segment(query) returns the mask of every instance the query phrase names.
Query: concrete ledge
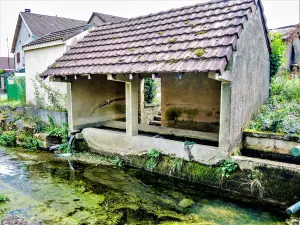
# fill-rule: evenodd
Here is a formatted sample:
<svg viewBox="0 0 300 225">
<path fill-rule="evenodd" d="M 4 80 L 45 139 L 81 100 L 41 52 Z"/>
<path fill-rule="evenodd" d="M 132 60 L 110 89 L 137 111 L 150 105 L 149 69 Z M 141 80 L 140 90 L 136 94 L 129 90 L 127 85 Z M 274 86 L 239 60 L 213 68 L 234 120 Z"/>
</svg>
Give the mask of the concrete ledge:
<svg viewBox="0 0 300 225">
<path fill-rule="evenodd" d="M 267 138 L 257 137 L 246 136 L 245 139 L 244 148 L 269 153 L 276 154 L 280 154 L 292 156 L 291 151 L 291 149 L 299 144 L 298 142 L 286 141 L 284 140 Z"/>
<path fill-rule="evenodd" d="M 150 151 L 154 148 L 161 152 L 162 154 L 176 158 L 181 158 L 189 161 L 189 156 L 188 152 L 184 150 L 184 143 L 182 142 L 164 139 L 150 137 L 138 135 L 139 136 L 128 136 L 122 132 L 112 131 L 101 129 L 89 128 L 82 130 L 83 136 L 92 152 L 99 153 L 104 153 L 114 155 L 143 155 Z M 191 150 L 191 154 L 196 162 L 206 165 L 214 165 L 218 164 L 221 160 L 225 159 L 226 156 L 221 153 L 217 147 L 207 146 L 195 144 Z"/>
<path fill-rule="evenodd" d="M 187 130 L 173 128 L 161 127 L 152 126 L 144 124 L 139 124 L 138 126 L 138 130 L 140 131 L 154 133 L 162 135 L 173 135 L 176 137 L 181 137 L 190 138 L 209 141 L 216 142 L 220 141 L 219 140 L 219 135 L 215 133 L 204 132 Z M 113 128 L 125 130 L 126 126 L 125 122 L 115 121 L 108 121 L 104 123 L 104 126 L 111 128 Z"/>
<path fill-rule="evenodd" d="M 287 135 L 283 133 L 276 133 L 268 132 L 264 132 L 248 129 L 247 129 L 243 132 L 245 137 L 250 137 L 267 138 L 279 140 L 289 141 L 296 142 L 300 143 L 300 136 L 298 135 Z"/>
<path fill-rule="evenodd" d="M 286 170 L 294 172 L 298 174 L 300 174 L 300 165 L 298 165 L 287 163 L 278 162 L 269 160 L 254 158 L 242 156 L 233 156 L 232 159 L 233 162 L 237 163 L 242 170 L 251 170 L 259 168 L 264 168 Z"/>
</svg>

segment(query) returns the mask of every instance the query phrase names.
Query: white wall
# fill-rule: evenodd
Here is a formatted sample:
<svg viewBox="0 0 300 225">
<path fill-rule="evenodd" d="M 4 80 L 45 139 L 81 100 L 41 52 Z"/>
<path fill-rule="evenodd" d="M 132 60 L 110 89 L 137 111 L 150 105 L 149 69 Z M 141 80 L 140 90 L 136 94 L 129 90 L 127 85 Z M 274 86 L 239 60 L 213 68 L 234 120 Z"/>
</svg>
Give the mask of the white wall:
<svg viewBox="0 0 300 225">
<path fill-rule="evenodd" d="M 46 48 L 40 48 L 29 50 L 25 50 L 26 67 L 25 68 L 26 76 L 25 74 L 26 92 L 26 102 L 29 103 L 35 104 L 34 86 L 32 79 L 35 79 L 35 76 L 45 71 L 47 67 L 54 63 L 56 59 L 63 55 L 65 51 L 65 44 L 64 43 L 54 46 L 44 47 Z M 63 94 L 67 94 L 67 88 L 65 83 L 57 82 L 53 83 L 50 83 L 52 87 L 59 91 Z M 45 100 L 45 103 L 48 104 L 48 99 L 42 89 L 38 90 Z"/>
<path fill-rule="evenodd" d="M 24 52 L 22 48 L 22 46 L 23 46 L 34 40 L 34 39 L 31 34 L 24 22 L 23 20 L 22 20 L 20 29 L 17 42 L 16 41 L 15 52 L 15 57 L 14 55 L 15 61 L 15 70 L 18 70 L 24 68 L 25 61 L 24 56 Z M 20 53 L 20 63 L 17 63 L 17 53 Z"/>
</svg>

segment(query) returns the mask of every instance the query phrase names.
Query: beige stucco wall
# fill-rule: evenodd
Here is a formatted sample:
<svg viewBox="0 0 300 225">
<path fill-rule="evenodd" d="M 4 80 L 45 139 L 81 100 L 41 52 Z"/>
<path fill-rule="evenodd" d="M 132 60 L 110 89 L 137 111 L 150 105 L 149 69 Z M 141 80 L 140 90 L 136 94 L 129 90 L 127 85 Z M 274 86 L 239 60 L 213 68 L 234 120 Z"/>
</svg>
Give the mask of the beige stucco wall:
<svg viewBox="0 0 300 225">
<path fill-rule="evenodd" d="M 71 84 L 72 96 L 72 112 L 74 129 L 78 129 L 90 125 L 96 125 L 104 121 L 116 119 L 125 119 L 125 83 L 112 81 L 107 80 L 107 76 L 103 75 L 95 75 L 89 80 L 86 76 L 80 77 L 76 80 L 72 80 Z"/>
<path fill-rule="evenodd" d="M 56 59 L 63 55 L 65 51 L 65 44 L 60 44 L 58 45 L 45 47 L 43 48 L 37 48 L 30 50 L 25 50 L 25 68 L 26 98 L 26 102 L 29 103 L 36 104 L 35 99 L 34 88 L 32 79 L 35 79 L 35 76 L 42 72 L 46 70 L 48 66 L 55 62 Z M 57 82 L 53 83 L 49 82 L 50 86 L 55 89 L 58 90 L 63 94 L 67 94 L 66 84 L 61 82 Z M 40 96 L 44 98 L 46 104 L 50 104 L 49 103 L 48 99 L 43 89 L 39 89 Z"/>
<path fill-rule="evenodd" d="M 196 74 L 190 73 L 185 73 L 181 79 L 178 79 L 177 74 L 173 73 L 174 74 L 161 74 L 161 92 L 162 102 L 161 106 L 162 114 L 162 126 L 201 131 L 214 132 L 218 132 L 219 127 L 220 107 L 220 99 L 221 89 L 220 82 L 208 78 L 208 73 L 200 73 Z"/>
</svg>

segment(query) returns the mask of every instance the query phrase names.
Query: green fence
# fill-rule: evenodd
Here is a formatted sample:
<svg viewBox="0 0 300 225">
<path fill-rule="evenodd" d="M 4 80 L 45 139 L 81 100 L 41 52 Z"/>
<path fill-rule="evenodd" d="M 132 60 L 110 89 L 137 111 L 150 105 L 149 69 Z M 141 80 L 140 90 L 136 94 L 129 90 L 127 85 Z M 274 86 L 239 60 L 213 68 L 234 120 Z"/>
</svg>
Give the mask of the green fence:
<svg viewBox="0 0 300 225">
<path fill-rule="evenodd" d="M 10 77 L 6 79 L 7 98 L 10 101 L 19 101 L 24 103 L 26 100 L 26 96 L 25 81 L 25 77 L 21 76 L 22 77 L 17 77 L 13 76 L 15 77 Z"/>
</svg>

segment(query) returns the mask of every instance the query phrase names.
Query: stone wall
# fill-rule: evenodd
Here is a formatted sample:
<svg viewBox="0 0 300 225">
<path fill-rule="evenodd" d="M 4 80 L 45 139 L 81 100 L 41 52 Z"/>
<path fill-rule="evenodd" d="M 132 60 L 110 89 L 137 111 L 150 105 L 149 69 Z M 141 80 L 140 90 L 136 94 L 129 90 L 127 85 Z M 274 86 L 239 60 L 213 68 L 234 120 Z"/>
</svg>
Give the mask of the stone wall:
<svg viewBox="0 0 300 225">
<path fill-rule="evenodd" d="M 200 131 L 214 132 L 217 133 L 219 129 L 220 105 L 220 101 L 221 89 L 220 82 L 208 78 L 208 73 L 203 73 L 197 74 L 187 73 L 183 75 L 182 79 L 178 79 L 177 74 L 173 73 L 174 74 L 161 74 L 161 94 L 162 102 L 161 106 L 162 114 L 162 126 L 176 128 Z"/>
<path fill-rule="evenodd" d="M 102 122 L 115 119 L 125 119 L 125 83 L 121 82 L 109 81 L 106 76 L 102 75 L 95 75 L 90 79 L 84 76 L 72 81 L 71 85 L 72 91 L 72 112 L 73 122 L 74 128 L 78 128 L 77 129 L 85 127 L 89 125 L 96 125 Z"/>
<path fill-rule="evenodd" d="M 229 133 L 227 132 L 222 135 L 228 136 L 228 145 L 226 151 L 230 151 L 239 146 L 242 139 L 242 131 L 244 127 L 259 111 L 261 106 L 265 100 L 267 100 L 269 92 L 270 70 L 270 58 L 260 12 L 258 8 L 249 19 L 238 41 L 237 47 L 237 51 L 233 53 L 233 58 L 228 76 L 231 82 L 230 85 L 231 93 L 230 102 L 230 113 L 229 117 L 230 123 Z"/>
</svg>

